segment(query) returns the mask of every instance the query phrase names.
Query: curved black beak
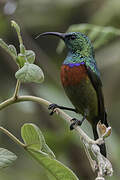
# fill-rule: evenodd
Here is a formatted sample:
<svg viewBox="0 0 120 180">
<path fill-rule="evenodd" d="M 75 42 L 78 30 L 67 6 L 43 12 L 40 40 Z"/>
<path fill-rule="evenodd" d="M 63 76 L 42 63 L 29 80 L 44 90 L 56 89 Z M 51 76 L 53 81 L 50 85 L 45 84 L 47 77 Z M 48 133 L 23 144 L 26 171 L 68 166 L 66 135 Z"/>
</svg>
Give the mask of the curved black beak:
<svg viewBox="0 0 120 180">
<path fill-rule="evenodd" d="M 39 34 L 35 39 L 39 38 L 41 36 L 51 35 L 56 36 L 64 40 L 65 38 L 65 33 L 53 32 L 44 32 L 46 33 Z"/>
</svg>

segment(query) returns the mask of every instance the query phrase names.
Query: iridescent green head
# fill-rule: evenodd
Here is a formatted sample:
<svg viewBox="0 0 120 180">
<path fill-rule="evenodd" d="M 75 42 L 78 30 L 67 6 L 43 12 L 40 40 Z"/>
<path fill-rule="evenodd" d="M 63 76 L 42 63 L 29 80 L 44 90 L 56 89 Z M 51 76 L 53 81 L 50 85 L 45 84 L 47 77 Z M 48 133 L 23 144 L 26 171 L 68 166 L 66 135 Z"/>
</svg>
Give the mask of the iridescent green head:
<svg viewBox="0 0 120 180">
<path fill-rule="evenodd" d="M 64 40 L 66 46 L 70 52 L 80 54 L 83 56 L 86 56 L 87 57 L 91 55 L 93 56 L 93 48 L 91 42 L 87 36 L 79 32 L 62 33 L 54 32 L 46 32 L 41 34 L 40 35 L 40 36 L 51 35 L 57 36 L 58 37 Z"/>
</svg>

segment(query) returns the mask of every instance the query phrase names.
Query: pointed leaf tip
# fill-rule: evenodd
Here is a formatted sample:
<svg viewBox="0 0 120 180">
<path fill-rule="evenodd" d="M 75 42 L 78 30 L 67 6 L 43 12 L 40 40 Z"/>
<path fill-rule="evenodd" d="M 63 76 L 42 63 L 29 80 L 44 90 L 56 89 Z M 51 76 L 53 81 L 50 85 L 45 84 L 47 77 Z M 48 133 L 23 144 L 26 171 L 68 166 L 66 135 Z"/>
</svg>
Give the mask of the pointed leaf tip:
<svg viewBox="0 0 120 180">
<path fill-rule="evenodd" d="M 45 153 L 44 152 L 32 149 L 28 149 L 28 153 L 40 164 L 50 173 L 51 173 L 51 174 L 55 180 L 79 180 L 72 170 L 71 170 L 63 164 L 55 159 L 52 158 Z"/>
</svg>

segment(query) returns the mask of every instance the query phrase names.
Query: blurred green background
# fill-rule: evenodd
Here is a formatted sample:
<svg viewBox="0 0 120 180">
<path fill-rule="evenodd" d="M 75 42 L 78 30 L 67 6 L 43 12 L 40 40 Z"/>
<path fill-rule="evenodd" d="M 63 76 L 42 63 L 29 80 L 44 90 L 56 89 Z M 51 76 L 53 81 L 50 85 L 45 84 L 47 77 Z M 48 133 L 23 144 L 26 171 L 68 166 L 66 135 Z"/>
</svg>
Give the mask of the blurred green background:
<svg viewBox="0 0 120 180">
<path fill-rule="evenodd" d="M 0 0 L 0 38 L 2 38 L 9 44 L 14 44 L 19 51 L 18 39 L 14 30 L 10 25 L 10 20 L 15 20 L 21 27 L 23 40 L 26 48 L 34 50 L 36 54 L 36 63 L 43 69 L 45 76 L 45 80 L 43 84 L 23 84 L 21 88 L 20 94 L 27 94 L 39 96 L 58 104 L 63 105 L 72 106 L 65 94 L 61 85 L 59 73 L 61 64 L 66 54 L 66 50 L 61 54 L 56 54 L 56 49 L 58 42 L 57 38 L 50 37 L 40 38 L 36 40 L 35 38 L 39 33 L 47 31 L 54 31 L 65 32 L 70 25 L 82 23 L 90 23 L 105 26 L 112 26 L 120 28 L 120 0 L 53 0 Z M 82 144 L 80 142 L 79 138 L 74 131 L 70 133 L 68 124 L 67 124 L 56 116 L 50 117 L 48 110 L 37 104 L 28 102 L 13 105 L 5 109 L 0 112 L 0 119 L 1 125 L 5 127 L 20 139 L 20 127 L 26 122 L 32 122 L 38 125 L 42 131 L 45 137 L 47 143 L 56 155 L 57 159 L 64 163 L 74 171 L 80 180 L 92 180 L 95 178 L 85 154 Z M 112 135 L 106 141 L 108 152 L 108 156 L 113 165 L 114 173 L 113 177 L 107 179 L 116 180 L 120 178 L 120 142 L 119 137 L 120 133 L 119 129 L 120 125 L 119 119 L 120 115 L 120 39 L 117 38 L 105 46 L 96 51 L 96 60 L 100 69 L 102 77 L 105 102 L 108 114 L 108 120 L 112 128 Z M 41 167 L 22 150 L 7 137 L 1 133 L 0 134 L 1 146 L 10 150 L 17 154 L 18 158 L 14 164 L 8 168 L 0 170 L 0 180 L 22 180 L 48 180 L 45 170 Z M 10 97 L 14 91 L 16 80 L 14 75 L 17 69 L 17 67 L 12 59 L 8 56 L 4 50 L 0 48 L 0 102 Z M 86 121 L 82 127 L 92 138 L 91 126 Z M 76 114 L 67 112 L 73 117 L 78 117 Z"/>
</svg>

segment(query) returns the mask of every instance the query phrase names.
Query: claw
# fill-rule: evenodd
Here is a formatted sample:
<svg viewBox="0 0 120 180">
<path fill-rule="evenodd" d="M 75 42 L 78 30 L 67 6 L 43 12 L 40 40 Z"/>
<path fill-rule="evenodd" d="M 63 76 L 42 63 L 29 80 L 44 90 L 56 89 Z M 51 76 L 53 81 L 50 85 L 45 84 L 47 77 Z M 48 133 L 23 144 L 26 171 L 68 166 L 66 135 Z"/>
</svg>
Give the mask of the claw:
<svg viewBox="0 0 120 180">
<path fill-rule="evenodd" d="M 53 115 L 55 111 L 55 109 L 59 107 L 57 104 L 50 104 L 48 108 L 48 109 L 53 111 L 50 112 L 50 115 Z"/>
<path fill-rule="evenodd" d="M 70 130 L 73 130 L 75 125 L 76 127 L 77 125 L 81 126 L 82 123 L 83 122 L 75 118 L 74 118 L 70 120 L 74 122 L 70 125 Z"/>
</svg>

